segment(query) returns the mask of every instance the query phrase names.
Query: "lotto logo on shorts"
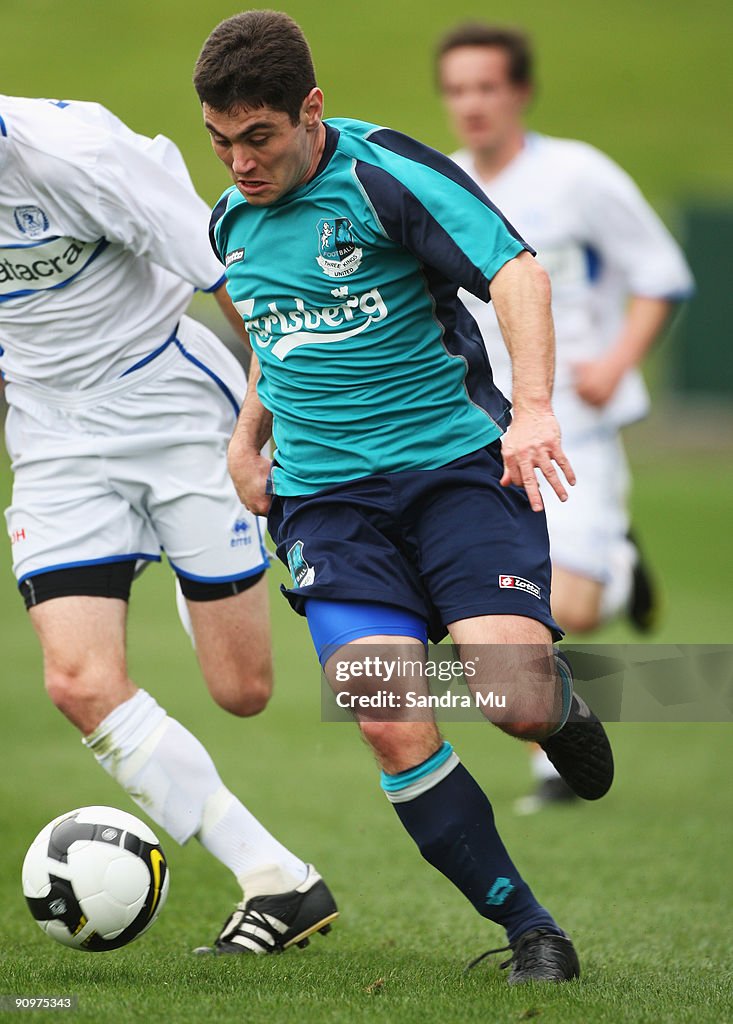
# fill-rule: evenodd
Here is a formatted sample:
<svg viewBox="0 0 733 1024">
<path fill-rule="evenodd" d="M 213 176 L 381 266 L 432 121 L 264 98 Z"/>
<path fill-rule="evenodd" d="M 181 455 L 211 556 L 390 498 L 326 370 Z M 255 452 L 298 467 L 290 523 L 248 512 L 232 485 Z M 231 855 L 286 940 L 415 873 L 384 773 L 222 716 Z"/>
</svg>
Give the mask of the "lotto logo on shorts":
<svg viewBox="0 0 733 1024">
<path fill-rule="evenodd" d="M 539 599 L 541 598 L 541 590 L 537 585 L 524 578 L 512 575 L 499 575 L 498 580 L 499 588 L 505 589 L 510 588 L 524 591 Z"/>
</svg>

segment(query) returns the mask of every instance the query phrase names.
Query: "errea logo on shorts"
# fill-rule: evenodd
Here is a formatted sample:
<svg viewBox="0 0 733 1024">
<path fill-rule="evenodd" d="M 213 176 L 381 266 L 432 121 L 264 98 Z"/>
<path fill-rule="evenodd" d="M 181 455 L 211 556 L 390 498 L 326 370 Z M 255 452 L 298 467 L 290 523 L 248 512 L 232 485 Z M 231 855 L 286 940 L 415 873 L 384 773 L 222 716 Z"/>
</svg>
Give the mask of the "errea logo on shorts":
<svg viewBox="0 0 733 1024">
<path fill-rule="evenodd" d="M 513 575 L 503 574 L 499 574 L 498 581 L 499 588 L 506 589 L 514 589 L 526 592 L 538 599 L 541 599 L 541 589 L 534 583 L 524 578 Z"/>
<path fill-rule="evenodd" d="M 229 543 L 232 548 L 244 546 L 250 546 L 253 538 L 249 535 L 250 531 L 250 524 L 244 519 L 237 519 L 232 526 L 232 536 Z"/>
</svg>

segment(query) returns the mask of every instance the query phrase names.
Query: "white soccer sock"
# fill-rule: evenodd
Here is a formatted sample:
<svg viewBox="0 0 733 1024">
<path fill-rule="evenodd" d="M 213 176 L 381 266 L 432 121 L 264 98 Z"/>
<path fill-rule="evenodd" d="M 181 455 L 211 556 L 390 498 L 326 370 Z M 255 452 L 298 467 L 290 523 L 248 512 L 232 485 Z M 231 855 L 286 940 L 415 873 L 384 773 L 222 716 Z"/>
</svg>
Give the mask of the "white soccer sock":
<svg viewBox="0 0 733 1024">
<path fill-rule="evenodd" d="M 531 762 L 532 774 L 537 781 L 544 781 L 548 779 L 559 778 L 560 775 L 550 761 L 545 752 L 540 748 L 532 749 L 531 758 Z"/>
<path fill-rule="evenodd" d="M 631 595 L 633 572 L 637 556 L 636 549 L 632 542 L 624 537 L 615 547 L 610 558 L 609 571 L 609 581 L 603 586 L 600 611 L 600 620 L 605 623 L 623 612 L 627 609 Z"/>
<path fill-rule="evenodd" d="M 200 742 L 178 722 L 170 717 L 147 692 L 139 689 L 132 698 L 115 708 L 92 733 L 83 740 L 106 771 L 120 783 L 134 801 L 181 845 L 195 835 L 209 851 L 232 871 L 249 896 L 259 894 L 261 884 L 278 885 L 266 892 L 288 891 L 306 879 L 307 865 L 276 840 L 223 784 L 209 755 Z"/>
<path fill-rule="evenodd" d="M 179 581 L 178 577 L 175 577 L 175 591 L 177 612 L 182 626 L 191 640 L 192 645 L 196 650 L 196 646 L 192 622 L 188 606 Z"/>
</svg>

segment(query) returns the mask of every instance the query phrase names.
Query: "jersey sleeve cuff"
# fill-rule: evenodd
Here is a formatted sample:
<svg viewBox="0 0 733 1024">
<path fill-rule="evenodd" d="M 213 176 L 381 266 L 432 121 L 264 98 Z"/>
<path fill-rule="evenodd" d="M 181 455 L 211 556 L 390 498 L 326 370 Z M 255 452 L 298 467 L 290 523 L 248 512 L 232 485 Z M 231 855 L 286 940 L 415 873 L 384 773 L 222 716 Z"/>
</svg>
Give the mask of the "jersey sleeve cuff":
<svg viewBox="0 0 733 1024">
<path fill-rule="evenodd" d="M 201 289 L 204 293 L 209 294 L 217 290 L 223 284 L 226 282 L 226 274 L 222 274 L 215 284 L 208 288 Z"/>
</svg>

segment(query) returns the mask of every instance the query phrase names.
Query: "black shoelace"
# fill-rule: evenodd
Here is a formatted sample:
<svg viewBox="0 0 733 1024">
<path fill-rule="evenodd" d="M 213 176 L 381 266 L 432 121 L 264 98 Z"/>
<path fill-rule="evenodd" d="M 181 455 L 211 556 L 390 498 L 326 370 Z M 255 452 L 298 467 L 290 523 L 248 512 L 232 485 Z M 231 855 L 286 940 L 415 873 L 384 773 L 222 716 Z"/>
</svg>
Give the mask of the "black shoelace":
<svg viewBox="0 0 733 1024">
<path fill-rule="evenodd" d="M 512 950 L 511 944 L 486 951 L 468 963 L 463 972 L 465 974 L 489 956 L 507 951 Z M 500 969 L 503 969 L 509 966 L 514 960 L 514 950 L 513 955 L 508 959 L 500 964 Z"/>
<path fill-rule="evenodd" d="M 470 962 L 464 970 L 464 974 L 491 955 L 512 950 L 512 956 L 500 964 L 500 969 L 505 969 L 516 962 L 523 970 L 530 970 L 543 965 L 545 952 L 542 942 L 535 942 L 534 939 L 540 939 L 545 932 L 533 930 L 521 936 L 514 946 L 510 945 L 489 950 L 483 953 Z"/>
</svg>

